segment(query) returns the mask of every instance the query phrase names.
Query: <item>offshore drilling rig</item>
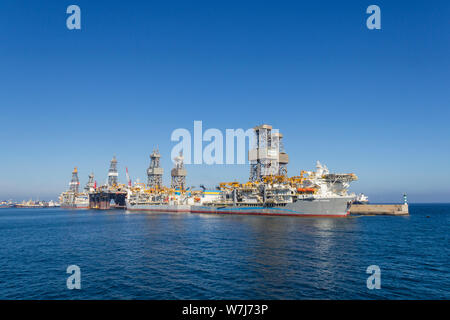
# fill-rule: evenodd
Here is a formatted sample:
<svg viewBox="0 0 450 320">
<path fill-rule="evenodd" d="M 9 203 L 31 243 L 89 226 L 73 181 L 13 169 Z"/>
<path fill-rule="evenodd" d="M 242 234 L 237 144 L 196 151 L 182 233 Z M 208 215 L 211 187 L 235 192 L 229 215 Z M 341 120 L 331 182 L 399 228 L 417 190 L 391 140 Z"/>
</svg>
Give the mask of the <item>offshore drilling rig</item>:
<svg viewBox="0 0 450 320">
<path fill-rule="evenodd" d="M 114 208 L 125 208 L 126 186 L 118 183 L 118 179 L 117 160 L 114 155 L 110 163 L 110 167 L 108 171 L 108 180 L 106 185 L 90 189 L 92 190 L 89 194 L 89 208 L 96 209 L 110 209 L 112 199 L 114 202 Z"/>
<path fill-rule="evenodd" d="M 79 193 L 79 185 L 78 170 L 76 166 L 72 173 L 72 177 L 71 181 L 69 185 L 69 190 L 65 192 L 61 193 L 60 197 L 61 207 L 63 208 L 84 209 L 88 208 L 88 194 L 86 190 L 88 190 L 88 186 L 85 187 L 84 192 Z"/>
</svg>

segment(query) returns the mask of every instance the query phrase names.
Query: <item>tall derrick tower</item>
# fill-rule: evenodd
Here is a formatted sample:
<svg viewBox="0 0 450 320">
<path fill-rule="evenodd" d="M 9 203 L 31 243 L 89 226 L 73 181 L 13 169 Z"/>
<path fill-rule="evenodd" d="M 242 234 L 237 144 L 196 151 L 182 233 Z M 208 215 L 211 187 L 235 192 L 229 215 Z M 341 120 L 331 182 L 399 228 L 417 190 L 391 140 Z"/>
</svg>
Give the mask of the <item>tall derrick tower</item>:
<svg viewBox="0 0 450 320">
<path fill-rule="evenodd" d="M 74 193 L 78 193 L 79 191 L 79 181 L 77 167 L 75 167 L 72 173 L 72 179 L 69 185 L 69 191 Z"/>
<path fill-rule="evenodd" d="M 279 170 L 278 175 L 287 177 L 287 166 L 289 162 L 289 157 L 287 153 L 285 152 L 284 145 L 282 141 L 283 136 L 281 133 L 277 133 L 273 135 L 278 135 L 279 156 L 278 159 Z"/>
<path fill-rule="evenodd" d="M 184 167 L 184 159 L 181 151 L 179 155 L 180 156 L 175 157 L 174 159 L 175 165 L 174 167 L 171 171 L 171 188 L 175 188 L 174 189 L 178 188 L 182 190 L 184 190 L 186 186 L 186 178 L 187 172 L 185 168 Z"/>
<path fill-rule="evenodd" d="M 156 149 L 156 152 L 154 149 L 150 157 L 151 160 L 149 168 L 148 167 L 147 172 L 148 178 L 147 187 L 152 188 L 158 188 L 158 189 L 162 187 L 163 168 L 160 167 L 160 160 L 161 156 L 158 149 Z"/>
<path fill-rule="evenodd" d="M 284 148 L 282 142 L 282 134 L 277 131 L 279 130 L 273 130 L 271 125 L 264 124 L 259 126 L 254 127 L 256 145 L 253 149 L 249 150 L 248 156 L 250 163 L 250 174 L 249 181 L 261 181 L 265 175 L 266 176 L 280 175 L 285 176 L 287 175 L 287 165 L 289 161 L 288 155 L 284 152 Z"/>
<path fill-rule="evenodd" d="M 88 181 L 84 189 L 85 189 L 85 192 L 90 192 L 91 188 L 95 187 L 94 186 L 94 175 L 95 174 L 91 173 L 88 178 Z"/>
<path fill-rule="evenodd" d="M 115 156 L 114 155 L 110 163 L 110 167 L 108 173 L 108 186 L 110 187 L 119 185 L 118 184 L 118 176 L 117 165 L 117 161 Z"/>
</svg>

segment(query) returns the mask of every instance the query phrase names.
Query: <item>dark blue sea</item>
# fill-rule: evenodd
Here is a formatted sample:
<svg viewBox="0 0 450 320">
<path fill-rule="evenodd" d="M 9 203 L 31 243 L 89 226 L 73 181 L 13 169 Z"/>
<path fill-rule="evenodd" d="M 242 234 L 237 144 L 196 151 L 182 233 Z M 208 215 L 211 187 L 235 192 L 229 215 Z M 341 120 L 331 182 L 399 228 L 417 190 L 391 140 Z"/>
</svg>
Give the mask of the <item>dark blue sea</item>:
<svg viewBox="0 0 450 320">
<path fill-rule="evenodd" d="M 147 213 L 129 213 L 117 210 L 106 211 L 47 209 L 0 209 L 0 299 L 450 299 L 450 261 L 449 256 L 450 204 L 411 204 L 408 217 L 372 216 L 328 219 L 314 218 Z M 69 290 L 66 285 L 68 265 L 78 265 L 81 271 L 81 290 Z M 369 275 L 365 271 L 369 265 L 379 265 L 381 289 L 368 290 L 366 282 Z"/>
</svg>

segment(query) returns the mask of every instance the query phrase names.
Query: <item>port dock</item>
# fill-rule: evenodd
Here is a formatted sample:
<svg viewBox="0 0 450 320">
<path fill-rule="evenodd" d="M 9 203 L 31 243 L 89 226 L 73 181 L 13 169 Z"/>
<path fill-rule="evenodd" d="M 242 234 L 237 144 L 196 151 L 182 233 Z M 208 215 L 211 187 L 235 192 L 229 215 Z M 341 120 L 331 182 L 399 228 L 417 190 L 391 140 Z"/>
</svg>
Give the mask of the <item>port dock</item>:
<svg viewBox="0 0 450 320">
<path fill-rule="evenodd" d="M 408 204 L 353 204 L 350 209 L 350 214 L 361 215 L 385 215 L 402 216 L 409 215 L 409 209 Z"/>
</svg>

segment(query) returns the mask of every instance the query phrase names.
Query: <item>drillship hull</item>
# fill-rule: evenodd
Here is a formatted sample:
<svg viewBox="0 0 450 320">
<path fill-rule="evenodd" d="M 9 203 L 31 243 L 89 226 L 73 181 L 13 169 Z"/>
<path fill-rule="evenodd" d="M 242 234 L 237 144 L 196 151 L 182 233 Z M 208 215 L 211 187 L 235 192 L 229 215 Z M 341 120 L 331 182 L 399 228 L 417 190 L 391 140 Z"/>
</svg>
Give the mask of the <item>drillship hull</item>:
<svg viewBox="0 0 450 320">
<path fill-rule="evenodd" d="M 85 204 L 62 204 L 61 203 L 60 208 L 67 209 L 87 209 L 89 208 L 89 204 L 87 203 Z"/>
<path fill-rule="evenodd" d="M 17 205 L 16 208 L 45 208 L 44 206 L 40 206 L 38 205 L 34 206 L 30 205 Z"/>
<path fill-rule="evenodd" d="M 163 212 L 177 212 L 215 214 L 234 214 L 257 215 L 284 216 L 319 217 L 344 217 L 348 215 L 352 197 L 337 197 L 335 198 L 327 198 L 301 199 L 293 203 L 286 204 L 285 206 L 261 206 L 256 204 L 253 206 L 248 205 L 244 206 L 222 206 L 200 205 L 171 205 L 149 204 L 131 204 L 127 203 L 127 210 L 132 211 Z"/>
<path fill-rule="evenodd" d="M 152 204 L 131 204 L 127 203 L 126 205 L 126 209 L 130 211 L 137 211 L 158 212 L 183 212 L 187 213 L 190 212 L 191 205 L 174 205 Z"/>
<path fill-rule="evenodd" d="M 351 197 L 338 197 L 334 198 L 300 199 L 294 203 L 290 203 L 283 206 L 230 206 L 192 206 L 191 213 L 229 214 L 263 215 L 280 216 L 291 216 L 314 217 L 344 217 L 349 215 L 350 203 L 353 198 Z"/>
</svg>

